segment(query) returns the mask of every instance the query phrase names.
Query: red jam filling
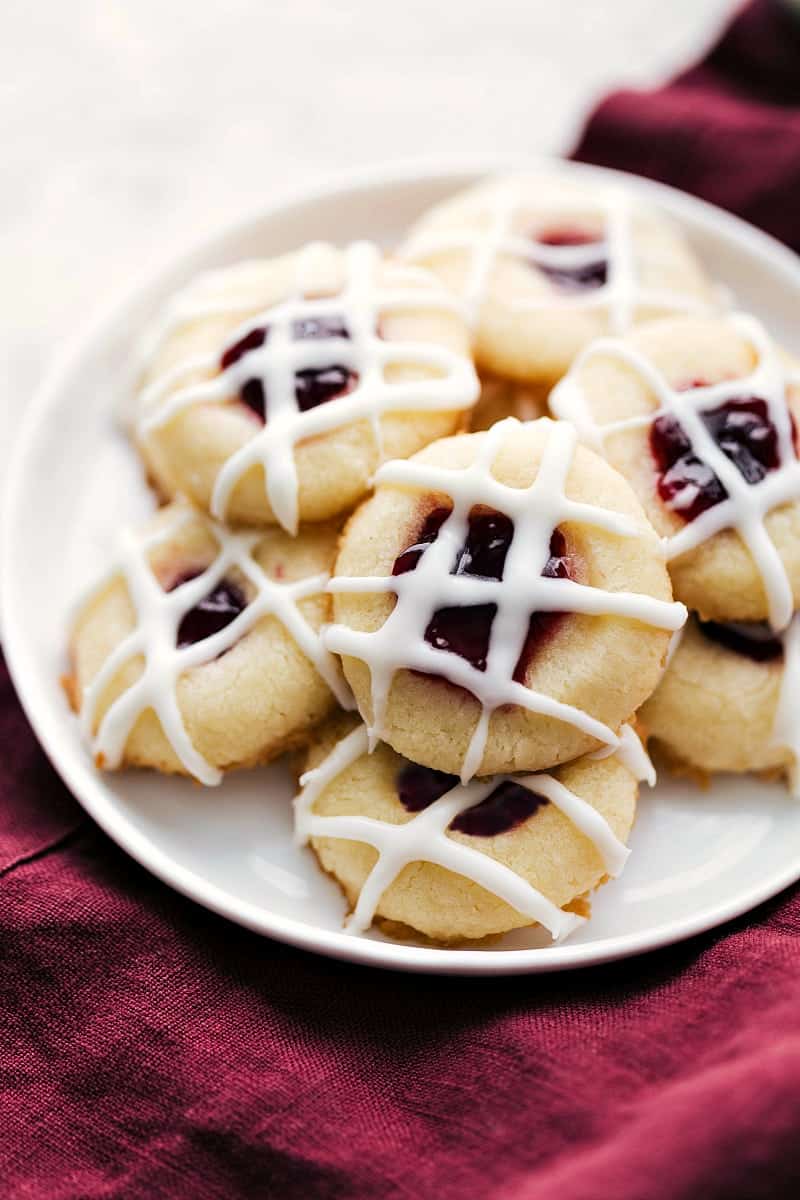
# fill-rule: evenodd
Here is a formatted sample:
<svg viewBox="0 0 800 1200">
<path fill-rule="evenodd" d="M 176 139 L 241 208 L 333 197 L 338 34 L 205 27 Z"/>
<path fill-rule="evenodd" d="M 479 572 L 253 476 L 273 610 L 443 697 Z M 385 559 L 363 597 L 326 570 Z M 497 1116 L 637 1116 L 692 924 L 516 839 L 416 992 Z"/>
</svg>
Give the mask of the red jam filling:
<svg viewBox="0 0 800 1200">
<path fill-rule="evenodd" d="M 212 636 L 228 626 L 246 607 L 247 601 L 243 591 L 237 584 L 228 579 L 223 579 L 193 607 L 183 615 L 177 631 L 177 645 L 178 649 L 195 644 Z M 196 571 L 179 577 L 171 586 L 170 591 L 195 578 L 203 572 Z"/>
<path fill-rule="evenodd" d="M 596 234 L 579 228 L 563 227 L 544 231 L 536 234 L 533 240 L 538 244 L 551 247 L 597 246 L 597 254 L 589 256 L 583 263 L 575 264 L 566 259 L 561 265 L 557 261 L 535 262 L 537 269 L 544 273 L 553 284 L 563 290 L 570 291 L 591 290 L 604 286 L 608 279 L 608 260 L 604 250 L 605 240 Z"/>
<path fill-rule="evenodd" d="M 548 802 L 546 798 L 510 780 L 502 782 L 483 800 L 455 817 L 448 828 L 470 836 L 491 837 L 505 833 L 521 825 Z M 408 762 L 398 772 L 396 783 L 398 797 L 406 810 L 413 813 L 422 811 L 459 784 L 458 777 Z"/>
<path fill-rule="evenodd" d="M 351 392 L 358 382 L 359 375 L 348 367 L 335 363 L 323 366 L 298 369 L 294 374 L 295 398 L 299 411 L 304 412 Z M 350 334 L 342 318 L 336 315 L 309 316 L 292 321 L 291 334 L 293 341 L 301 341 L 331 339 L 350 340 Z M 221 369 L 226 370 L 268 342 L 270 330 L 267 325 L 252 330 L 225 350 L 220 361 Z M 255 375 L 243 381 L 240 387 L 240 400 L 262 423 L 266 421 L 268 400 L 263 379 Z"/>
<path fill-rule="evenodd" d="M 650 446 L 658 471 L 657 490 L 664 503 L 688 522 L 725 500 L 729 494 L 715 472 L 694 453 L 689 439 L 676 418 L 664 413 L 653 422 L 650 432 Z M 735 466 L 748 484 L 756 484 L 780 466 L 777 430 L 770 419 L 767 401 L 756 397 L 735 398 L 701 414 L 702 419 L 720 449 Z"/>
<path fill-rule="evenodd" d="M 425 631 L 425 640 L 435 648 L 457 654 L 478 670 L 485 671 L 492 625 L 497 609 L 495 602 L 479 605 L 443 607 L 434 612 Z M 487 579 L 502 580 L 505 561 L 514 533 L 513 520 L 501 513 L 476 510 L 469 517 L 467 537 L 457 554 L 451 571 L 453 575 L 465 574 Z M 435 541 L 442 525 L 449 515 L 450 509 L 440 507 L 431 511 L 425 519 L 414 543 L 395 559 L 392 573 L 396 576 L 415 569 L 428 545 Z M 514 672 L 516 681 L 522 681 L 535 650 L 553 631 L 565 614 L 557 612 L 531 613 L 527 638 Z M 550 555 L 542 574 L 551 578 L 569 578 L 569 563 L 564 536 L 556 529 L 550 540 Z"/>
</svg>

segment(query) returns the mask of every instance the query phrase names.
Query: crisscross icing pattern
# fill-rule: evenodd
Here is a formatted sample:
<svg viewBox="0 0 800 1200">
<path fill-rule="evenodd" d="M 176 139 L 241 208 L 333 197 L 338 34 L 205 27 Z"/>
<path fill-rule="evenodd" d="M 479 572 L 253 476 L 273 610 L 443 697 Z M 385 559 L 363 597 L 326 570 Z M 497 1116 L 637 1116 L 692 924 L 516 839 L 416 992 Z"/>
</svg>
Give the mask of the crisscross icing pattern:
<svg viewBox="0 0 800 1200">
<path fill-rule="evenodd" d="M 597 190 L 584 197 L 566 197 L 558 203 L 559 218 L 568 221 L 573 213 L 579 216 L 595 210 L 601 213 L 603 240 L 572 245 L 551 245 L 540 243 L 515 231 L 519 216 L 535 214 L 535 191 L 521 179 L 511 179 L 501 186 L 488 189 L 472 210 L 488 217 L 485 226 L 478 228 L 465 223 L 464 228 L 421 230 L 411 236 L 402 251 L 404 257 L 415 262 L 452 251 L 464 251 L 470 256 L 464 292 L 468 316 L 473 327 L 479 320 L 496 263 L 503 258 L 517 260 L 548 272 L 589 270 L 601 255 L 607 264 L 605 282 L 585 289 L 560 289 L 554 285 L 551 294 L 541 298 L 517 296 L 509 304 L 515 311 L 532 311 L 559 306 L 567 308 L 607 310 L 610 330 L 618 334 L 631 326 L 642 308 L 681 312 L 707 312 L 710 306 L 696 297 L 667 289 L 645 286 L 639 278 L 633 236 L 633 201 L 623 190 L 611 187 Z"/>
<path fill-rule="evenodd" d="M 543 577 L 553 531 L 562 523 L 575 522 L 626 538 L 647 537 L 641 526 L 622 514 L 569 499 L 564 491 L 578 436 L 572 425 L 545 420 L 547 440 L 534 482 L 526 488 L 507 487 L 493 476 L 491 468 L 502 445 L 521 425 L 510 417 L 488 430 L 472 464 L 458 471 L 412 461 L 395 461 L 385 464 L 376 475 L 377 484 L 393 484 L 451 497 L 453 505 L 435 540 L 426 547 L 415 569 L 394 577 L 334 577 L 327 588 L 338 593 L 395 593 L 396 603 L 383 625 L 375 631 L 357 631 L 338 624 L 329 626 L 323 637 L 328 650 L 365 661 L 371 672 L 371 745 L 383 736 L 385 713 L 395 671 L 406 669 L 438 675 L 473 693 L 482 708 L 461 769 L 464 784 L 481 768 L 492 712 L 509 703 L 562 721 L 615 748 L 620 742 L 613 730 L 584 711 L 529 688 L 513 679 L 534 612 L 564 612 L 621 616 L 673 632 L 686 621 L 685 606 L 638 594 L 607 591 L 565 579 Z M 466 538 L 470 513 L 476 505 L 510 516 L 515 528 L 500 580 L 450 573 Z M 454 653 L 430 645 L 423 636 L 434 612 L 444 607 L 495 604 L 484 671 Z"/>
<path fill-rule="evenodd" d="M 270 329 L 267 339 L 217 374 L 221 355 L 213 354 L 181 363 L 150 385 L 142 396 L 138 435 L 143 441 L 191 405 L 230 402 L 249 380 L 259 379 L 268 405 L 267 422 L 224 463 L 216 478 L 211 507 L 213 515 L 224 520 L 231 494 L 246 472 L 256 465 L 263 467 L 267 499 L 279 523 L 294 534 L 298 526 L 298 480 L 294 452 L 298 443 L 360 421 L 368 421 L 382 458 L 381 417 L 387 413 L 457 411 L 468 409 L 478 396 L 479 386 L 472 362 L 444 346 L 420 340 L 384 340 L 380 334 L 380 320 L 396 314 L 420 312 L 459 314 L 459 304 L 442 289 L 430 287 L 430 276 L 404 264 L 393 267 L 399 283 L 391 288 L 379 282 L 380 251 L 369 243 L 356 243 L 344 250 L 345 280 L 342 292 L 334 296 L 311 296 L 314 260 L 321 248 L 313 243 L 299 254 L 294 296 L 245 321 L 230 338 L 231 347 L 256 330 Z M 343 365 L 358 377 L 350 391 L 306 411 L 298 407 L 295 380 L 297 371 L 329 367 L 333 363 Z M 237 302 L 221 302 L 218 308 L 208 302 L 174 307 L 167 316 L 164 332 L 149 341 L 150 354 L 166 332 L 195 318 L 237 313 Z M 292 334 L 298 323 L 321 321 L 328 316 L 342 320 L 348 336 L 316 336 L 296 341 Z M 395 367 L 412 368 L 417 378 L 389 377 Z"/>
<path fill-rule="evenodd" d="M 723 529 L 734 529 L 750 552 L 761 577 L 768 602 L 770 623 L 777 632 L 788 627 L 794 608 L 792 587 L 781 558 L 765 527 L 764 518 L 774 507 L 800 499 L 800 462 L 796 456 L 791 418 L 787 402 L 787 386 L 800 384 L 800 375 L 785 368 L 775 345 L 760 323 L 753 318 L 739 313 L 727 318 L 752 345 L 758 360 L 750 376 L 679 391 L 673 389 L 659 370 L 637 349 L 611 338 L 598 339 L 579 355 L 567 376 L 555 387 L 549 402 L 555 415 L 572 423 L 586 442 L 602 452 L 609 436 L 633 429 L 649 429 L 657 418 L 665 414 L 676 420 L 691 446 L 691 452 L 712 470 L 727 492 L 727 498 L 705 510 L 664 542 L 668 560 L 697 547 Z M 779 465 L 758 482 L 748 483 L 730 458 L 720 448 L 704 422 L 703 413 L 748 394 L 765 400 L 769 417 L 777 433 Z M 605 424 L 597 424 L 581 381 L 581 372 L 586 364 L 597 358 L 612 358 L 628 366 L 640 376 L 656 398 L 657 406 L 653 411 Z"/>
<path fill-rule="evenodd" d="M 597 848 L 609 876 L 619 876 L 630 852 L 615 835 L 603 815 L 549 774 L 503 776 L 456 786 L 404 824 L 393 824 L 361 815 L 320 816 L 313 811 L 317 798 L 334 780 L 369 749 L 369 734 L 362 724 L 341 740 L 321 764 L 301 777 L 301 791 L 294 801 L 295 839 L 302 846 L 315 836 L 368 843 L 378 852 L 378 858 L 362 888 L 356 906 L 345 927 L 355 933 L 369 929 L 383 894 L 408 863 L 431 862 L 469 879 L 547 929 L 557 941 L 583 923 L 581 916 L 561 909 L 509 867 L 446 835 L 451 822 L 461 813 L 484 800 L 503 782 L 510 781 L 542 796 L 560 810 Z M 639 757 L 633 756 L 634 762 L 649 761 L 639 744 Z"/>
<path fill-rule="evenodd" d="M 334 657 L 323 647 L 319 636 L 298 609 L 298 600 L 324 592 L 329 576 L 321 574 L 285 584 L 270 580 L 252 556 L 262 534 L 232 532 L 210 520 L 207 524 L 220 549 L 211 564 L 199 575 L 165 592 L 152 569 L 149 556 L 156 547 L 175 537 L 183 524 L 204 519 L 188 508 L 168 524 L 142 539 L 128 529 L 122 533 L 119 562 L 105 579 L 123 578 L 136 614 L 136 627 L 117 645 L 86 689 L 81 702 L 81 722 L 97 760 L 112 769 L 120 764 L 128 737 L 140 716 L 150 708 L 155 713 L 172 748 L 186 771 L 208 786 L 219 784 L 223 775 L 201 755 L 191 741 L 180 710 L 176 690 L 179 679 L 187 670 L 216 658 L 246 634 L 265 615 L 277 617 L 344 707 L 352 708 L 352 700 Z M 232 567 L 238 570 L 255 591 L 253 597 L 229 625 L 197 643 L 178 648 L 177 633 L 182 618 L 218 584 Z M 98 707 L 107 688 L 126 664 L 139 657 L 144 661 L 142 675 L 110 704 L 93 735 Z"/>
</svg>

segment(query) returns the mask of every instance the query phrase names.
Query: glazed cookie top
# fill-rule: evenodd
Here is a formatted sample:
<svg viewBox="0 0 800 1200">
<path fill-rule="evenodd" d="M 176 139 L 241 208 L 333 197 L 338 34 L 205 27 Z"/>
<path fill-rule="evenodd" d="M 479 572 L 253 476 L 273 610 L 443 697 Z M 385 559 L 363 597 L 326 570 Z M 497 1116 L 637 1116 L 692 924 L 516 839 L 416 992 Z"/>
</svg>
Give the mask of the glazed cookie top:
<svg viewBox="0 0 800 1200">
<path fill-rule="evenodd" d="M 576 756 L 559 745 L 565 726 L 579 733 L 577 754 L 598 745 L 617 746 L 616 730 L 656 685 L 670 633 L 684 624 L 685 608 L 671 602 L 671 589 L 658 542 L 626 482 L 590 451 L 578 445 L 573 427 L 545 419 L 525 425 L 510 417 L 486 432 L 438 441 L 408 461 L 387 463 L 377 474 L 378 492 L 353 517 L 345 531 L 333 581 L 335 623 L 325 632 L 325 644 L 344 658 L 345 670 L 374 743 L 380 737 L 413 759 L 460 773 L 463 780 L 496 770 L 490 727 L 494 714 L 509 710 L 545 715 L 555 726 L 533 753 L 521 735 L 511 739 L 519 751 L 507 769 L 526 769 Z M 417 701 L 422 707 L 420 741 L 405 721 L 400 729 L 392 716 L 394 682 L 409 677 L 438 676 L 473 696 L 481 708 L 462 761 L 452 761 L 458 742 L 456 727 L 441 719 L 442 693 L 429 687 Z M 554 626 L 566 613 L 586 619 L 573 643 L 562 641 L 553 655 L 546 644 Z M 554 699 L 551 671 L 558 681 L 579 679 L 571 695 L 587 695 L 587 708 Z M 621 679 L 607 680 L 608 655 L 625 664 Z M 546 658 L 548 689 L 536 690 L 535 681 Z M 434 739 L 430 730 L 442 728 L 442 738 Z"/>
<path fill-rule="evenodd" d="M 423 216 L 400 251 L 408 259 L 433 269 L 448 286 L 465 300 L 474 335 L 476 357 L 481 367 L 518 378 L 555 379 L 566 369 L 575 353 L 591 338 L 609 331 L 620 333 L 639 320 L 669 312 L 704 311 L 714 301 L 710 286 L 683 237 L 662 217 L 650 211 L 619 185 L 586 184 L 571 178 L 520 174 L 486 181 L 447 200 Z"/>
<path fill-rule="evenodd" d="M 377 851 L 377 859 L 360 892 L 358 901 L 345 926 L 352 933 L 369 928 L 383 895 L 407 864 L 429 862 L 465 877 L 548 929 L 555 940 L 564 937 L 584 921 L 577 913 L 562 910 L 516 871 L 508 860 L 508 845 L 499 836 L 523 825 L 542 808 L 552 804 L 594 845 L 611 877 L 620 874 L 629 853 L 604 816 L 582 796 L 594 765 L 589 757 L 547 773 L 494 777 L 462 785 L 456 777 L 409 762 L 381 745 L 366 796 L 352 776 L 352 767 L 369 752 L 369 735 L 363 724 L 348 730 L 347 722 L 337 723 L 341 740 L 329 737 L 318 751 L 312 749 L 294 806 L 296 840 L 300 846 L 315 838 L 365 842 Z M 594 764 L 595 771 L 625 774 L 652 782 L 652 767 L 635 734 L 627 727 L 619 751 L 612 760 Z M 326 794 L 335 793 L 324 815 L 317 812 Z"/>
<path fill-rule="evenodd" d="M 461 413 L 477 398 L 478 384 L 468 353 L 468 338 L 456 305 L 430 273 L 382 258 L 376 247 L 360 242 L 343 250 L 317 243 L 280 259 L 246 263 L 199 277 L 174 299 L 148 337 L 142 350 L 145 384 L 138 405 L 137 437 L 145 453 L 186 410 L 223 410 L 225 421 L 215 425 L 208 439 L 226 449 L 209 498 L 210 512 L 219 519 L 243 514 L 229 511 L 232 495 L 255 467 L 263 469 L 262 508 L 249 515 L 296 531 L 300 516 L 298 499 L 306 482 L 298 469 L 298 447 L 340 437 L 362 422 L 381 453 L 382 419 L 406 415 Z M 351 445 L 345 438 L 338 452 L 345 457 Z"/>
<path fill-rule="evenodd" d="M 724 318 L 675 318 L 653 322 L 620 339 L 600 339 L 587 348 L 550 396 L 555 415 L 573 422 L 586 442 L 602 452 L 632 483 L 657 531 L 663 536 L 677 596 L 705 616 L 717 620 L 769 620 L 775 629 L 785 629 L 800 599 L 800 464 L 797 457 L 796 422 L 800 414 L 800 370 L 776 346 L 762 326 L 752 317 L 737 315 Z"/>
<path fill-rule="evenodd" d="M 274 616 L 280 621 L 342 705 L 351 708 L 352 701 L 334 658 L 322 645 L 319 634 L 299 611 L 298 601 L 323 593 L 330 575 L 319 566 L 330 561 L 337 532 L 319 527 L 310 544 L 304 539 L 291 539 L 281 531 L 230 531 L 184 503 L 175 503 L 159 511 L 142 533 L 126 530 L 121 533 L 118 560 L 93 594 L 117 580 L 123 581 L 131 607 L 130 623 L 111 652 L 97 666 L 82 695 L 75 698 L 82 725 L 98 763 L 112 768 L 120 764 L 128 737 L 140 716 L 149 709 L 155 713 L 170 745 L 186 772 L 209 786 L 220 782 L 222 773 L 204 759 L 190 739 L 176 696 L 177 681 L 189 670 L 217 658 L 248 634 L 263 616 Z M 143 666 L 138 678 L 107 707 L 98 723 L 98 713 L 106 691 L 125 664 L 139 660 Z"/>
</svg>

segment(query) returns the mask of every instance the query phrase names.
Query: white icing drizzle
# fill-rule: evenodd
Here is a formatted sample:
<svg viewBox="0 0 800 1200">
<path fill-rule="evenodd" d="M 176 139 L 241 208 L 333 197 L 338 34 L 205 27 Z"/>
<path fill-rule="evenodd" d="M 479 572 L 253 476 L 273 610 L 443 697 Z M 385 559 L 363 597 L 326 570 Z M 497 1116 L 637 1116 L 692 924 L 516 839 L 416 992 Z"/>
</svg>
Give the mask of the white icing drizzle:
<svg viewBox="0 0 800 1200">
<path fill-rule="evenodd" d="M 138 435 L 143 442 L 190 405 L 231 402 L 247 380 L 259 379 L 267 396 L 268 420 L 225 462 L 216 479 L 211 506 L 213 515 L 224 520 L 231 494 L 246 472 L 256 465 L 263 467 L 267 499 L 278 522 L 294 535 L 298 526 L 298 481 L 294 453 L 298 443 L 360 421 L 368 422 L 382 457 L 381 417 L 387 413 L 442 412 L 468 409 L 476 399 L 480 388 L 472 363 L 466 357 L 433 342 L 385 340 L 380 336 L 380 318 L 406 312 L 457 313 L 460 305 L 441 288 L 418 287 L 423 273 L 407 266 L 394 269 L 403 276 L 404 285 L 382 286 L 376 276 L 382 259 L 378 248 L 368 243 L 356 243 L 344 250 L 345 278 L 343 290 L 336 296 L 312 297 L 305 294 L 312 286 L 312 267 L 321 246 L 312 244 L 299 254 L 294 296 L 248 319 L 225 342 L 231 347 L 253 330 L 269 326 L 268 340 L 217 375 L 220 352 L 181 362 L 150 385 L 142 395 Z M 297 406 L 294 374 L 299 370 L 329 366 L 334 362 L 358 374 L 358 381 L 350 392 L 302 413 Z M 164 328 L 150 342 L 149 351 L 177 325 L 200 317 L 240 313 L 241 302 L 220 300 L 218 307 L 209 302 L 199 308 L 180 304 L 169 311 Z M 293 322 L 326 317 L 341 317 L 350 336 L 292 340 Z M 397 366 L 419 368 L 422 378 L 387 380 L 386 373 Z"/>
<path fill-rule="evenodd" d="M 545 298 L 514 298 L 509 305 L 515 311 L 534 311 L 556 307 L 607 310 L 610 330 L 619 334 L 631 326 L 641 308 L 680 312 L 707 312 L 711 306 L 694 296 L 642 284 L 638 275 L 633 234 L 634 202 L 623 190 L 616 188 L 599 189 L 586 196 L 566 197 L 541 209 L 545 216 L 557 208 L 560 219 L 596 211 L 602 217 L 603 241 L 572 246 L 550 246 L 514 232 L 514 224 L 519 213 L 536 216 L 535 188 L 516 178 L 485 192 L 480 206 L 465 214 L 465 218 L 481 211 L 489 217 L 486 228 L 423 229 L 412 235 L 402 251 L 403 256 L 414 261 L 427 261 L 431 257 L 451 251 L 465 251 L 471 256 L 464 293 L 468 316 L 474 328 L 488 294 L 492 272 L 499 259 L 507 258 L 554 269 L 578 269 L 591 266 L 602 255 L 607 261 L 607 281 L 601 286 L 572 291 L 562 290 L 554 282 Z"/>
<path fill-rule="evenodd" d="M 664 672 L 666 672 L 679 648 L 684 636 L 686 627 L 685 626 L 680 629 L 675 631 L 670 640 L 664 666 Z"/>
<path fill-rule="evenodd" d="M 299 611 L 298 601 L 323 592 L 330 576 L 322 574 L 283 584 L 268 578 L 252 555 L 263 533 L 235 533 L 187 508 L 172 521 L 142 539 L 129 530 L 122 533 L 119 561 L 103 583 L 122 577 L 136 614 L 136 627 L 117 645 L 83 693 L 80 716 L 85 736 L 91 741 L 94 757 L 112 769 L 120 765 L 127 740 L 139 717 L 150 708 L 155 713 L 170 744 L 185 770 L 207 786 L 219 784 L 223 774 L 208 762 L 192 744 L 180 711 L 176 689 L 180 677 L 191 668 L 213 660 L 249 632 L 263 616 L 276 616 L 344 707 L 352 708 L 352 699 L 333 655 L 325 649 L 318 634 Z M 203 573 L 168 592 L 164 591 L 151 567 L 149 553 L 175 536 L 185 523 L 204 519 L 220 550 Z M 177 648 L 177 633 L 182 617 L 211 591 L 233 567 L 254 587 L 254 597 L 226 628 L 190 646 Z M 139 656 L 145 661 L 142 675 L 110 704 L 93 736 L 97 710 L 106 689 L 125 665 Z"/>
<path fill-rule="evenodd" d="M 793 763 L 786 769 L 790 791 L 794 797 L 800 799 L 800 614 L 796 614 L 788 627 L 782 635 L 783 649 L 783 670 L 780 692 L 773 725 L 773 744 L 790 750 L 793 756 Z"/>
<path fill-rule="evenodd" d="M 321 793 L 347 768 L 370 749 L 368 731 L 362 724 L 340 741 L 320 765 L 301 776 L 301 790 L 294 800 L 295 840 L 301 846 L 314 837 L 334 838 L 368 843 L 379 855 L 360 892 L 358 901 L 344 928 L 353 933 L 362 932 L 370 927 L 382 896 L 408 863 L 429 862 L 464 876 L 543 926 L 559 941 L 583 923 L 583 917 L 563 910 L 508 867 L 476 849 L 447 836 L 447 829 L 456 816 L 484 800 L 506 780 L 545 797 L 595 846 L 609 875 L 619 876 L 630 853 L 599 812 L 549 774 L 503 775 L 467 784 L 459 784 L 402 825 L 357 815 L 321 816 L 314 813 L 314 806 Z"/>
<path fill-rule="evenodd" d="M 794 375 L 786 370 L 772 341 L 758 320 L 740 313 L 727 318 L 752 345 L 758 360 L 750 376 L 676 392 L 661 373 L 638 349 L 609 337 L 596 340 L 580 354 L 570 370 L 550 394 L 550 406 L 555 415 L 574 424 L 583 439 L 602 452 L 605 440 L 611 435 L 632 429 L 649 428 L 657 417 L 667 414 L 677 420 L 697 457 L 711 468 L 728 493 L 728 498 L 706 510 L 665 541 L 665 551 L 669 561 L 693 549 L 722 530 L 734 529 L 750 552 L 767 595 L 770 624 L 777 632 L 787 627 L 794 610 L 792 586 L 778 552 L 765 527 L 764 518 L 774 507 L 800 499 L 800 464 L 795 453 L 791 420 L 786 398 L 787 385 L 794 382 Z M 734 463 L 719 449 L 701 414 L 747 394 L 763 399 L 777 434 L 780 465 L 755 484 L 748 484 Z M 579 378 L 584 365 L 597 358 L 612 358 L 627 365 L 639 375 L 658 400 L 654 411 L 600 425 L 594 419 L 589 402 Z"/>
<path fill-rule="evenodd" d="M 371 672 L 371 746 L 384 734 L 385 713 L 393 676 L 400 668 L 438 675 L 474 694 L 482 709 L 462 765 L 461 777 L 464 784 L 478 772 L 483 757 L 492 713 L 502 705 L 513 704 L 557 719 L 616 749 L 620 740 L 613 730 L 582 710 L 530 689 L 512 678 L 522 652 L 533 612 L 567 611 L 596 615 L 615 615 L 674 632 L 686 620 L 685 606 L 634 593 L 605 591 L 569 580 L 543 577 L 552 534 L 561 523 L 576 522 L 626 538 L 643 536 L 642 527 L 620 513 L 568 499 L 564 491 L 578 436 L 572 426 L 544 419 L 549 434 L 535 480 L 526 489 L 506 486 L 493 477 L 490 469 L 503 442 L 522 426 L 515 418 L 507 418 L 486 432 L 474 463 L 458 471 L 412 461 L 391 461 L 378 470 L 376 481 L 450 496 L 454 506 L 434 541 L 427 546 L 415 569 L 394 577 L 333 577 L 327 590 L 340 593 L 395 593 L 397 603 L 379 630 L 364 633 L 335 623 L 325 631 L 324 642 L 331 651 L 365 661 Z M 449 573 L 468 533 L 469 514 L 476 505 L 506 514 L 514 522 L 514 533 L 506 556 L 501 581 Z M 491 603 L 498 607 L 491 628 L 485 671 L 454 653 L 429 645 L 423 635 L 435 611 L 441 608 Z"/>
<path fill-rule="evenodd" d="M 603 747 L 589 756 L 595 760 L 602 760 L 614 754 L 638 782 L 645 782 L 652 788 L 657 782 L 656 769 L 639 735 L 632 726 L 626 724 L 620 729 L 619 744 L 615 747 Z M 683 631 L 678 631 L 677 636 Z"/>
</svg>

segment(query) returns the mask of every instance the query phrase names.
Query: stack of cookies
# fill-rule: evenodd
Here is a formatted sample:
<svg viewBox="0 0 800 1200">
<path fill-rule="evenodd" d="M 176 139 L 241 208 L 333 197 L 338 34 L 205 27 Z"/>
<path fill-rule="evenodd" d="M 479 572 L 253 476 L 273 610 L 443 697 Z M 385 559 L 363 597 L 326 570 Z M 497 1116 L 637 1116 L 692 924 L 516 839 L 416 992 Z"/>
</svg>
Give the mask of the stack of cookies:
<svg viewBox="0 0 800 1200">
<path fill-rule="evenodd" d="M 394 259 L 361 242 L 342 250 L 316 243 L 279 259 L 244 263 L 199 277 L 171 302 L 147 339 L 133 437 L 161 506 L 145 530 L 124 534 L 118 559 L 78 616 L 71 634 L 68 690 L 99 767 L 143 766 L 219 784 L 229 769 L 262 765 L 291 749 L 302 759 L 295 831 L 347 894 L 353 932 L 378 922 L 393 935 L 419 934 L 449 944 L 539 923 L 560 939 L 586 917 L 589 893 L 623 867 L 640 784 L 653 770 L 634 729 L 651 736 L 672 764 L 706 771 L 784 768 L 794 763 L 793 727 L 787 701 L 794 609 L 800 590 L 800 473 L 791 408 L 800 398 L 793 366 L 753 318 L 717 314 L 717 295 L 680 233 L 623 191 L 520 175 L 484 184 L 424 215 Z"/>
<path fill-rule="evenodd" d="M 688 624 L 675 640 L 663 681 L 640 715 L 653 741 L 671 767 L 703 774 L 720 771 L 788 771 L 793 778 L 800 728 L 795 714 L 800 683 L 800 627 L 793 618 L 800 599 L 800 466 L 796 452 L 796 421 L 800 416 L 800 372 L 755 319 L 740 314 L 712 317 L 686 317 L 650 323 L 621 338 L 597 340 L 584 352 L 550 397 L 556 414 L 575 421 L 585 435 L 630 482 L 664 543 L 675 593 L 693 612 Z"/>
</svg>

